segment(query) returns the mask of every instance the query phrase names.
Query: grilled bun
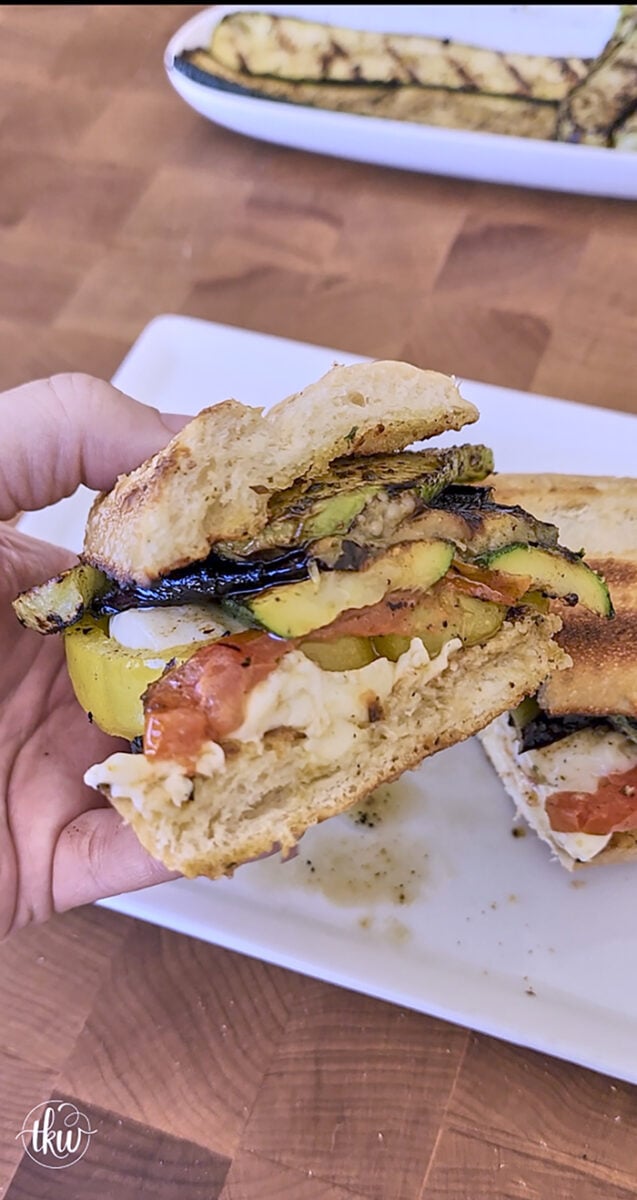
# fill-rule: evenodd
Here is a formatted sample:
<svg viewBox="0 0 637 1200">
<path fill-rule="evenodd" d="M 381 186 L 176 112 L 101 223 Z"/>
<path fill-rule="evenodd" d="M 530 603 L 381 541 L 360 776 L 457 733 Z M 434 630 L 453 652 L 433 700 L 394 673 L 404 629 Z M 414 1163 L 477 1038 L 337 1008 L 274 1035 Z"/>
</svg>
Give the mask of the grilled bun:
<svg viewBox="0 0 637 1200">
<path fill-rule="evenodd" d="M 264 527 L 268 519 L 268 498 L 300 479 L 320 474 L 335 458 L 391 452 L 449 430 L 457 430 L 478 419 L 478 409 L 462 398 L 452 379 L 402 362 L 382 362 L 334 367 L 324 377 L 266 412 L 231 400 L 203 410 L 165 448 L 94 501 L 87 523 L 83 559 L 121 582 L 145 584 L 179 567 L 206 557 L 214 543 L 242 538 Z"/>
</svg>

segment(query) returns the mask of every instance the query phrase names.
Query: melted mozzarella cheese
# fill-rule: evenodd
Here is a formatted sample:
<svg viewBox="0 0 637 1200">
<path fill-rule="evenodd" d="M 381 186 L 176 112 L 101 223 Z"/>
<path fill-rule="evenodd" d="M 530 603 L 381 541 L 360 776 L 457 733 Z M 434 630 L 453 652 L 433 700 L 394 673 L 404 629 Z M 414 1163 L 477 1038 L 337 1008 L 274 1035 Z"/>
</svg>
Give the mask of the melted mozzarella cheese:
<svg viewBox="0 0 637 1200">
<path fill-rule="evenodd" d="M 421 639 L 413 638 L 407 651 L 395 662 L 382 657 L 361 668 L 339 672 L 325 671 L 299 651 L 293 651 L 285 656 L 275 671 L 253 689 L 247 700 L 246 712 L 242 725 L 230 736 L 231 740 L 260 742 L 266 732 L 281 727 L 298 729 L 306 735 L 308 751 L 315 760 L 330 762 L 345 752 L 356 736 L 358 728 L 368 725 L 370 704 L 379 703 L 381 708 L 399 681 L 410 673 L 417 673 L 419 683 L 427 682 L 446 670 L 450 655 L 463 645 L 457 638 L 445 645 L 439 655 L 432 661 Z"/>
<path fill-rule="evenodd" d="M 519 756 L 520 763 L 531 779 L 549 794 L 558 791 L 594 791 L 598 780 L 610 774 L 626 772 L 637 764 L 637 746 L 629 741 L 623 734 L 609 729 L 590 728 L 581 730 L 540 749 L 527 751 Z"/>
<path fill-rule="evenodd" d="M 110 619 L 109 635 L 122 646 L 132 649 L 161 651 L 217 638 L 228 632 L 233 633 L 245 629 L 245 625 L 225 613 L 217 606 L 211 604 L 189 605 L 159 607 L 144 609 L 131 609 L 117 614 Z"/>
<path fill-rule="evenodd" d="M 599 781 L 610 774 L 625 772 L 637 763 L 637 748 L 618 732 L 589 729 L 584 729 L 539 751 L 530 751 L 520 757 L 520 761 L 527 759 L 531 774 L 535 778 L 538 794 L 544 807 L 548 796 L 558 791 L 580 791 L 593 793 Z M 551 829 L 550 836 L 574 859 L 589 862 L 610 842 L 612 834 L 604 835 L 559 832 Z"/>
<path fill-rule="evenodd" d="M 104 761 L 89 768 L 83 777 L 87 785 L 96 789 L 106 788 L 110 796 L 130 799 L 139 811 L 148 811 L 156 807 L 160 809 L 167 795 L 175 806 L 180 807 L 192 796 L 193 781 L 184 765 L 173 761 L 147 758 L 142 754 L 116 753 Z M 222 748 L 214 742 L 208 742 L 202 748 L 197 764 L 197 773 L 210 776 L 217 772 L 222 772 L 225 765 L 225 755 Z"/>
<path fill-rule="evenodd" d="M 562 848 L 568 854 L 576 861 L 589 862 L 606 847 L 612 835 L 597 835 L 581 833 L 568 834 L 552 831 L 552 837 Z"/>
<path fill-rule="evenodd" d="M 260 744 L 266 732 L 282 727 L 293 728 L 305 733 L 304 751 L 314 763 L 332 763 L 350 749 L 362 729 L 370 725 L 370 705 L 384 704 L 400 680 L 412 675 L 420 686 L 441 674 L 448 666 L 450 656 L 462 647 L 461 639 L 452 639 L 433 660 L 420 639 L 413 638 L 407 651 L 395 662 L 381 658 L 359 669 L 340 672 L 324 671 L 299 651 L 289 652 L 270 675 L 253 689 L 248 698 L 243 722 L 227 739 Z M 128 797 L 140 811 L 154 807 L 166 794 L 178 807 L 190 797 L 193 785 L 186 768 L 174 762 L 118 753 L 89 769 L 84 777 L 89 787 L 106 788 L 113 797 Z M 211 776 L 224 771 L 225 755 L 221 746 L 209 741 L 204 745 L 195 765 L 195 775 Z"/>
<path fill-rule="evenodd" d="M 517 764 L 529 781 L 537 800 L 537 807 L 527 810 L 526 815 L 542 837 L 558 846 L 575 860 L 589 862 L 604 849 L 613 834 L 603 835 L 558 832 L 551 829 L 545 808 L 548 797 L 558 791 L 594 793 L 600 780 L 610 774 L 626 772 L 637 765 L 637 747 L 619 732 L 594 728 L 581 730 L 546 747 L 521 753 L 517 749 L 517 739 L 509 727 L 504 736 L 511 739 L 509 746 Z"/>
</svg>

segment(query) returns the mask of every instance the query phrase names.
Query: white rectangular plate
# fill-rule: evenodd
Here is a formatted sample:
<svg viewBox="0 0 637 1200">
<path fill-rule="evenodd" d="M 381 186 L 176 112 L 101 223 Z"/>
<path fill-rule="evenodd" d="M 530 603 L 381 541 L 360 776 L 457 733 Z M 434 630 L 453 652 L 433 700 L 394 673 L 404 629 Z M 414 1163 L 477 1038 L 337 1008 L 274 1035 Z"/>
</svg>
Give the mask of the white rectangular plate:
<svg viewBox="0 0 637 1200">
<path fill-rule="evenodd" d="M 178 30 L 166 47 L 165 66 L 171 83 L 184 100 L 200 114 L 237 132 L 290 147 L 397 168 L 500 183 L 628 199 L 637 197 L 637 153 L 421 125 L 306 107 L 225 92 L 187 78 L 174 67 L 174 57 L 183 51 L 207 46 L 213 29 L 226 13 L 255 6 L 227 5 L 201 11 Z M 355 27 L 406 33 L 422 33 L 505 50 L 554 55 L 597 56 L 612 32 L 619 10 L 618 6 L 518 5 L 403 5 L 307 5 L 261 5 L 258 10 Z"/>
<path fill-rule="evenodd" d="M 510 803 L 475 739 L 435 757 L 382 792 L 365 825 L 344 814 L 305 834 L 297 858 L 285 864 L 275 858 L 241 868 L 230 881 L 180 881 L 106 901 L 107 907 L 342 985 L 637 1082 L 637 935 L 634 916 L 637 867 L 597 867 L 569 876 L 534 837 L 512 838 Z M 362 361 L 356 356 L 178 316 L 162 316 L 148 325 L 116 374 L 116 385 L 139 399 L 167 410 L 190 412 L 230 396 L 267 406 L 318 377 L 334 362 Z M 482 411 L 479 423 L 470 430 L 471 439 L 493 445 L 499 469 L 625 474 L 633 472 L 637 418 L 463 380 L 462 391 Z M 79 549 L 90 494 L 84 488 L 67 501 L 23 519 L 24 530 Z"/>
</svg>

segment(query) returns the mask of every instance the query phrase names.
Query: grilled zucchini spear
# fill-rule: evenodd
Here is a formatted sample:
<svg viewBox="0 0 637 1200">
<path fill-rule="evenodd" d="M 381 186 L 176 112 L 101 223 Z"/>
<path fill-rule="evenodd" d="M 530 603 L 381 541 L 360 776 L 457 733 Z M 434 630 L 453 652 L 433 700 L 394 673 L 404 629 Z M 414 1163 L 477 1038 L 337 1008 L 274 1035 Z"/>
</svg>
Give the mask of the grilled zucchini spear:
<svg viewBox="0 0 637 1200">
<path fill-rule="evenodd" d="M 557 140 L 604 146 L 612 145 L 614 130 L 637 108 L 637 6 L 625 6 L 616 31 L 582 83 L 573 89 L 560 105 L 557 122 Z M 623 149 L 631 148 L 627 142 Z"/>
<path fill-rule="evenodd" d="M 387 34 L 332 26 L 290 17 L 257 12 L 243 12 L 228 14 L 214 29 L 210 45 L 211 57 L 231 71 L 292 81 L 395 85 L 400 84 L 547 101 L 558 101 L 587 74 L 588 62 L 580 58 L 560 58 L 504 52 L 433 37 Z"/>
<path fill-rule="evenodd" d="M 523 97 L 489 95 L 422 86 L 418 84 L 395 85 L 292 81 L 262 75 L 258 76 L 224 66 L 204 50 L 191 50 L 177 56 L 174 61 L 174 68 L 199 83 L 230 92 L 328 110 L 436 126 L 549 140 L 554 136 L 557 104 Z"/>
<path fill-rule="evenodd" d="M 52 579 L 21 593 L 13 602 L 14 611 L 22 624 L 42 634 L 58 632 L 79 620 L 87 609 L 109 586 L 108 576 L 88 564 L 80 563 Z"/>
<path fill-rule="evenodd" d="M 444 127 L 631 149 L 637 144 L 637 5 L 623 6 L 615 32 L 596 60 L 511 53 L 418 35 L 398 35 L 343 28 L 258 11 L 227 14 L 214 29 L 209 48 L 186 51 L 175 59 L 175 68 L 195 80 L 217 88 L 300 105 Z"/>
<path fill-rule="evenodd" d="M 632 113 L 622 119 L 619 124 L 615 127 L 612 139 L 614 147 L 622 151 L 637 152 L 637 106 Z"/>
</svg>

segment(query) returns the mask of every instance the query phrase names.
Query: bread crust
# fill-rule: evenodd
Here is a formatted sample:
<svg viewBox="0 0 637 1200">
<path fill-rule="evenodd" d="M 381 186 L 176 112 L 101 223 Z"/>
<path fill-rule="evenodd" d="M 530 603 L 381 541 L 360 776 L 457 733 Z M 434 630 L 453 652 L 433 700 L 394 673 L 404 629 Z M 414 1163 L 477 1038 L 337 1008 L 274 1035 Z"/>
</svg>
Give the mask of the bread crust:
<svg viewBox="0 0 637 1200">
<path fill-rule="evenodd" d="M 561 542 L 573 549 L 585 548 L 587 557 L 624 559 L 637 561 L 637 477 L 589 476 L 573 474 L 518 474 L 496 473 L 480 485 L 494 487 L 494 498 L 498 503 L 525 507 L 541 520 L 554 521 L 559 525 Z"/>
<path fill-rule="evenodd" d="M 479 418 L 476 408 L 462 398 L 452 378 L 402 362 L 378 362 L 333 367 L 324 377 L 266 412 L 229 400 L 203 410 L 161 451 L 130 474 L 120 477 L 112 490 L 95 498 L 86 526 L 83 559 L 123 583 L 146 584 L 183 565 L 205 558 L 216 542 L 245 538 L 267 524 L 269 497 L 300 479 L 318 474 L 338 457 L 392 452 L 445 431 L 459 429 Z"/>
<path fill-rule="evenodd" d="M 165 795 L 158 809 L 143 811 L 127 797 L 112 796 L 108 785 L 101 788 L 153 856 L 187 876 L 203 875 L 213 878 L 234 872 L 235 867 L 279 847 L 283 852 L 292 848 L 307 828 L 353 806 L 379 786 L 414 768 L 426 757 L 473 735 L 488 722 L 532 692 L 550 672 L 564 666 L 564 656 L 552 637 L 559 625 L 558 617 L 537 614 L 510 621 L 487 643 L 458 651 L 442 674 L 419 686 L 412 678 L 400 681 L 386 702 L 382 719 L 364 726 L 350 750 L 329 765 L 313 766 L 304 748 L 304 738 L 287 728 L 269 733 L 258 748 L 249 742 L 230 748 L 223 773 L 210 777 L 196 776 L 193 798 L 179 808 Z M 230 820 L 231 802 L 239 814 Z"/>
</svg>

